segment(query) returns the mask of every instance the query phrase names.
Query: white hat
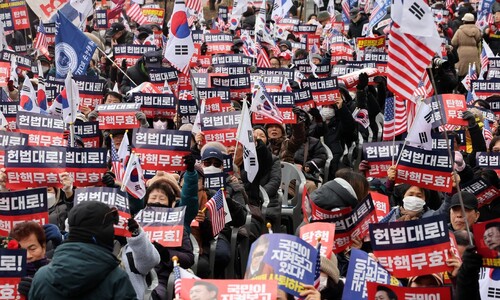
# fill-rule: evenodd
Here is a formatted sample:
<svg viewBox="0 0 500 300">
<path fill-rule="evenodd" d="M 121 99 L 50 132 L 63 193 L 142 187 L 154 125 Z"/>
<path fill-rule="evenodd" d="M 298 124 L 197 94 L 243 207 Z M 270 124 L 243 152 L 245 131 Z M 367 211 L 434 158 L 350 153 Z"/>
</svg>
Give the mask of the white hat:
<svg viewBox="0 0 500 300">
<path fill-rule="evenodd" d="M 474 22 L 474 18 L 475 19 L 473 14 L 469 13 L 466 13 L 462 19 L 462 21 L 467 22 Z"/>
</svg>

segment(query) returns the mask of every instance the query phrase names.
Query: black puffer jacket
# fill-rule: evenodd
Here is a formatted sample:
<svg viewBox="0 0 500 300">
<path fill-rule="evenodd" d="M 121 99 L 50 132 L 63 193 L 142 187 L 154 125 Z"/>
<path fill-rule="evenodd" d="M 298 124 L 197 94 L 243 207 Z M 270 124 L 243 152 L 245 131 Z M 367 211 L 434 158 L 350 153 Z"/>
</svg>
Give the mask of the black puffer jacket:
<svg viewBox="0 0 500 300">
<path fill-rule="evenodd" d="M 337 182 L 341 178 L 329 181 L 316 190 L 311 194 L 311 200 L 322 209 L 331 210 L 335 208 L 343 208 L 348 207 L 355 208 L 358 203 L 357 199 L 345 188 L 341 184 Z"/>
<path fill-rule="evenodd" d="M 122 81 L 120 85 L 120 92 L 123 94 L 127 93 L 131 89 L 144 82 L 150 81 L 149 74 L 148 76 L 147 70 L 144 63 L 144 57 L 141 57 L 134 66 L 128 68 L 126 72 L 127 76 L 124 76 Z M 132 83 L 130 79 L 132 79 Z"/>
<path fill-rule="evenodd" d="M 305 165 L 309 162 L 314 161 L 314 162 L 318 168 L 324 168 L 325 164 L 328 157 L 327 152 L 325 148 L 321 143 L 319 139 L 312 137 L 308 137 L 308 141 L 299 148 L 294 154 L 294 162 L 297 164 Z M 308 151 L 306 159 L 305 156 L 305 147 L 306 143 L 308 146 Z"/>
</svg>

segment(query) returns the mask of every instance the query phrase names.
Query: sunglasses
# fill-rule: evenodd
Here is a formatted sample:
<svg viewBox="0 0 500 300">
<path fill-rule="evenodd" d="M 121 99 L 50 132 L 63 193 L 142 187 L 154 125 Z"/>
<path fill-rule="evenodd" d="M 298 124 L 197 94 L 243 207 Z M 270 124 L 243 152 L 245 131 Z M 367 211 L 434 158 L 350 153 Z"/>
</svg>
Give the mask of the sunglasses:
<svg viewBox="0 0 500 300">
<path fill-rule="evenodd" d="M 203 161 L 203 165 L 206 167 L 212 166 L 212 165 L 217 168 L 218 168 L 222 167 L 223 163 L 219 160 L 214 158 L 212 158 Z"/>
<path fill-rule="evenodd" d="M 154 122 L 160 121 L 165 122 L 167 121 L 167 118 L 164 116 L 155 116 L 153 119 Z"/>
</svg>

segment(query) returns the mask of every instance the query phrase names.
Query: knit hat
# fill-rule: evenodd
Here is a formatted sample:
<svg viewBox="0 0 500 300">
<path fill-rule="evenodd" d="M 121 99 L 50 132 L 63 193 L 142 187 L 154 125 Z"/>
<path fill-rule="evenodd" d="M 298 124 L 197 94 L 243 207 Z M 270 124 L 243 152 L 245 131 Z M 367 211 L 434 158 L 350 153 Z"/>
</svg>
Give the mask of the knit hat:
<svg viewBox="0 0 500 300">
<path fill-rule="evenodd" d="M 317 16 L 317 18 L 316 18 L 318 22 L 321 22 L 330 20 L 330 14 L 326 11 L 320 11 Z"/>
<path fill-rule="evenodd" d="M 257 125 L 253 126 L 253 128 L 254 132 L 255 130 L 259 130 L 263 132 L 264 132 L 264 133 L 266 137 L 267 145 L 269 142 L 269 138 L 267 132 L 267 131 L 263 126 L 259 125 Z"/>
<path fill-rule="evenodd" d="M 96 244 L 112 251 L 113 247 L 114 231 L 114 224 L 118 224 L 119 219 L 117 209 L 112 209 L 107 205 L 103 203 L 95 201 L 85 201 L 78 204 L 71 209 L 68 215 L 69 232 L 67 242 L 79 242 Z"/>
<path fill-rule="evenodd" d="M 176 197 L 180 197 L 181 190 L 180 187 L 178 183 L 179 177 L 179 175 L 177 174 L 168 173 L 163 171 L 157 171 L 154 177 L 153 177 L 146 182 L 146 186 L 148 187 L 152 185 L 154 183 L 158 181 L 163 181 L 171 186 L 171 187 L 174 192 Z"/>
<path fill-rule="evenodd" d="M 330 259 L 329 259 L 325 257 L 321 256 L 321 261 L 320 270 L 326 274 L 333 280 L 335 284 L 337 284 L 339 279 L 340 273 L 338 267 L 338 261 L 336 255 L 332 252 Z"/>
</svg>

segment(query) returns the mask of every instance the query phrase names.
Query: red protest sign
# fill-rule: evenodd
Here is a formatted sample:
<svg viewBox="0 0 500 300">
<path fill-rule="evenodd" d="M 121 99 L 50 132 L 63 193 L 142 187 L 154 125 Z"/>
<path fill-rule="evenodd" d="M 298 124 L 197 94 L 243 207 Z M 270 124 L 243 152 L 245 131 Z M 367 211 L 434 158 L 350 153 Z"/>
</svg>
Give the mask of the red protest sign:
<svg viewBox="0 0 500 300">
<path fill-rule="evenodd" d="M 389 200 L 388 196 L 380 193 L 371 191 L 370 194 L 374 203 L 375 208 L 376 210 L 376 214 L 378 221 L 379 221 L 385 217 L 389 212 L 391 208 L 390 207 Z"/>
<path fill-rule="evenodd" d="M 232 107 L 230 103 L 222 102 L 221 97 L 213 97 L 205 99 L 205 104 L 204 111 L 207 113 L 226 112 L 231 111 Z"/>
<path fill-rule="evenodd" d="M 135 218 L 148 236 L 149 240 L 152 242 L 156 242 L 165 247 L 178 247 L 182 246 L 182 243 L 184 231 L 184 220 L 186 207 L 166 208 L 168 207 L 146 207 L 137 214 Z"/>
<path fill-rule="evenodd" d="M 462 191 L 466 191 L 472 193 L 477 198 L 478 202 L 478 206 L 479 208 L 485 205 L 487 205 L 500 196 L 500 190 L 494 186 L 488 183 L 482 178 L 476 178 L 476 179 L 466 182 L 462 188 Z"/>
<path fill-rule="evenodd" d="M 435 216 L 417 220 L 386 223 L 370 224 L 370 237 L 374 255 L 378 258 L 380 264 L 395 277 L 406 277 L 451 271 L 452 268 L 445 263 L 448 258 L 451 245 L 446 222 L 444 216 Z"/>
<path fill-rule="evenodd" d="M 188 278 L 182 278 L 180 283 L 181 287 L 180 299 L 192 299 L 204 297 L 207 299 L 217 300 L 230 299 L 277 299 L 277 280 L 204 280 Z"/>
<path fill-rule="evenodd" d="M 399 154 L 400 149 L 401 141 L 395 142 L 383 142 L 363 143 L 363 158 L 368 161 L 369 169 L 365 172 L 366 177 L 382 178 L 387 176 L 387 170 L 393 165 Z"/>
<path fill-rule="evenodd" d="M 333 252 L 333 244 L 335 232 L 335 224 L 331 223 L 324 223 L 319 222 L 315 223 L 310 223 L 305 225 L 300 228 L 300 237 L 311 245 L 316 248 L 318 243 L 318 238 L 322 239 L 321 240 L 321 255 L 330 259 Z"/>
<path fill-rule="evenodd" d="M 141 104 L 133 103 L 122 103 L 118 104 L 104 104 L 98 105 L 96 109 L 99 113 L 98 117 L 99 125 L 99 129 L 126 129 L 139 128 L 141 125 L 137 119 L 136 114 L 140 109 Z"/>
<path fill-rule="evenodd" d="M 483 265 L 491 267 L 500 267 L 500 218 L 485 222 L 478 223 L 473 225 L 474 236 L 475 244 L 477 248 L 477 252 L 483 257 Z"/>
<path fill-rule="evenodd" d="M 395 286 L 384 284 L 377 283 L 373 282 L 367 282 L 368 294 L 368 299 L 379 299 L 378 297 L 381 297 L 380 299 L 424 299 L 428 300 L 435 299 L 451 299 L 451 292 L 450 287 L 428 287 L 422 288 L 418 287 L 407 287 Z M 388 298 L 381 298 L 384 296 Z"/>
<path fill-rule="evenodd" d="M 10 77 L 10 62 L 0 62 L 0 87 L 6 87 Z"/>
<path fill-rule="evenodd" d="M 462 119 L 462 113 L 467 110 L 467 106 L 465 96 L 461 94 L 444 94 L 439 96 L 442 98 L 442 103 L 443 107 L 442 108 L 446 117 L 446 123 L 453 125 L 466 126 L 469 121 Z"/>
</svg>

